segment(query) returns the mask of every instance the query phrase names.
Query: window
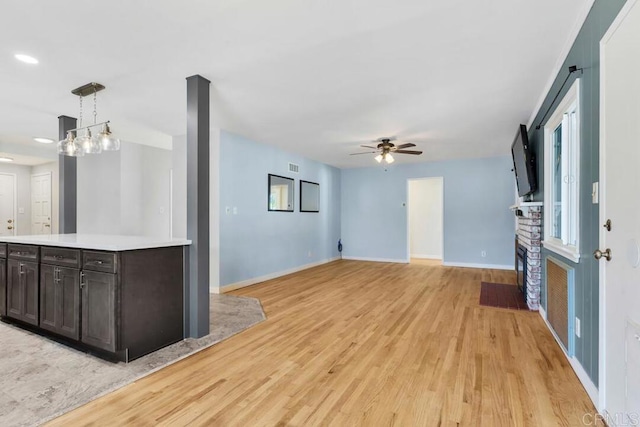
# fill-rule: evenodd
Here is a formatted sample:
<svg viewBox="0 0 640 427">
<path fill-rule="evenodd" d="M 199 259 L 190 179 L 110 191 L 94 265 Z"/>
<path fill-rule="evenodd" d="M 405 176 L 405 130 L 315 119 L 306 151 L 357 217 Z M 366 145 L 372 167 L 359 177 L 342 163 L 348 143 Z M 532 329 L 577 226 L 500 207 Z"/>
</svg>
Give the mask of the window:
<svg viewBox="0 0 640 427">
<path fill-rule="evenodd" d="M 545 160 L 544 164 L 545 172 L 545 234 L 543 243 L 544 247 L 578 263 L 580 257 L 578 228 L 579 216 L 579 161 L 580 131 L 579 96 L 580 82 L 578 78 L 571 87 L 545 126 Z"/>
</svg>

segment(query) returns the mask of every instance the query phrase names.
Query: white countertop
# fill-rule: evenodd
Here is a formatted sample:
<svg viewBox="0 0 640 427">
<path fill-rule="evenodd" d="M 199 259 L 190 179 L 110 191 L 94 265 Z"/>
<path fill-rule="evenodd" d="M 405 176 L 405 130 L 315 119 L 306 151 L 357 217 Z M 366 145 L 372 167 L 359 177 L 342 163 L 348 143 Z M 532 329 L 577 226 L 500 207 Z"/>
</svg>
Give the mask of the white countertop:
<svg viewBox="0 0 640 427">
<path fill-rule="evenodd" d="M 189 245 L 193 242 L 185 239 L 173 239 L 157 237 L 114 235 L 80 234 L 54 234 L 51 235 L 0 236 L 0 242 L 37 245 L 71 248 L 116 251 L 121 251 Z"/>
</svg>

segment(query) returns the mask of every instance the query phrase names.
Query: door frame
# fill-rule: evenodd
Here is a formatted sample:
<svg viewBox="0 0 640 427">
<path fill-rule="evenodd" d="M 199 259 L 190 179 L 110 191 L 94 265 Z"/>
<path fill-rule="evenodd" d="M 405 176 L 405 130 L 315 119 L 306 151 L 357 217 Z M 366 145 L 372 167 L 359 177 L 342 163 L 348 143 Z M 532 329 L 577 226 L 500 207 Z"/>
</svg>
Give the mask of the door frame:
<svg viewBox="0 0 640 427">
<path fill-rule="evenodd" d="M 409 190 L 411 181 L 418 181 L 436 179 L 441 182 L 441 197 L 442 219 L 442 230 L 441 249 L 442 257 L 441 261 L 444 262 L 445 257 L 444 248 L 445 221 L 444 208 L 445 210 L 444 201 L 444 176 L 434 176 L 430 177 L 407 178 L 406 189 L 407 199 L 406 206 L 406 262 L 410 263 L 411 258 L 410 241 L 410 223 L 409 219 L 410 213 L 410 194 Z"/>
<path fill-rule="evenodd" d="M 13 173 L 4 172 L 0 172 L 0 175 L 7 175 L 13 177 L 13 214 L 13 236 L 17 235 L 18 222 L 17 213 L 17 174 Z"/>
<path fill-rule="evenodd" d="M 50 234 L 53 234 L 53 174 L 50 170 L 45 172 L 35 173 L 30 175 L 30 208 L 31 212 L 30 225 L 30 231 L 33 235 L 33 217 L 34 213 L 33 204 L 33 193 L 34 189 L 33 184 L 33 178 L 41 176 L 49 176 L 49 183 L 50 187 L 49 191 L 50 199 L 49 198 L 50 215 L 49 219 L 50 225 Z"/>
<path fill-rule="evenodd" d="M 599 224 L 603 224 L 605 220 L 606 190 L 606 135 L 605 106 L 606 92 L 604 83 L 606 79 L 605 56 L 606 46 L 636 4 L 639 0 L 628 0 L 618 14 L 600 41 L 599 45 L 600 57 L 600 72 L 599 89 L 600 95 L 599 116 L 599 173 L 598 196 L 599 212 L 598 216 Z M 606 341 L 607 335 L 606 330 L 607 322 L 605 282 L 606 278 L 605 269 L 600 266 L 599 271 L 599 353 L 598 370 L 599 374 L 598 381 L 598 411 L 604 414 L 606 407 Z M 604 227 L 599 227 L 598 249 L 605 239 L 606 231 Z"/>
</svg>

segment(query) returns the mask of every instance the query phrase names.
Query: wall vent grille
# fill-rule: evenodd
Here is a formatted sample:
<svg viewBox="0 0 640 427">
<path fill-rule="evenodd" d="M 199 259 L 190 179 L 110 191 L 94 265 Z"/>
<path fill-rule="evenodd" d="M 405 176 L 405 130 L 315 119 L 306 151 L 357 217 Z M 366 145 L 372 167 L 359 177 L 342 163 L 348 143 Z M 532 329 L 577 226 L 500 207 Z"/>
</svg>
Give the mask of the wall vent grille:
<svg viewBox="0 0 640 427">
<path fill-rule="evenodd" d="M 547 319 L 555 333 L 569 355 L 573 356 L 574 329 L 573 325 L 574 321 L 573 308 L 573 285 L 574 269 L 552 258 L 547 258 L 546 263 L 547 299 Z"/>
<path fill-rule="evenodd" d="M 288 168 L 289 172 L 295 173 L 299 173 L 299 165 L 292 163 L 288 163 Z"/>
</svg>

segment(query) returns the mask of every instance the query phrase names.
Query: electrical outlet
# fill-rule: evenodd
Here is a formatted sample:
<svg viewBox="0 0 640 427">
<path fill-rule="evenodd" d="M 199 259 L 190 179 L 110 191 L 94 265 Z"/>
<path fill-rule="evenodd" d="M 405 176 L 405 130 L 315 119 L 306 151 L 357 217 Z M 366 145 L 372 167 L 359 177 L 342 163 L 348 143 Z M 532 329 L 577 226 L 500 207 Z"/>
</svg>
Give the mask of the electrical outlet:
<svg viewBox="0 0 640 427">
<path fill-rule="evenodd" d="M 485 258 L 487 255 L 487 254 L 486 250 L 482 250 L 481 253 L 481 257 Z"/>
<path fill-rule="evenodd" d="M 581 337 L 580 320 L 580 319 L 576 317 L 575 320 L 575 335 L 579 338 Z"/>
</svg>

